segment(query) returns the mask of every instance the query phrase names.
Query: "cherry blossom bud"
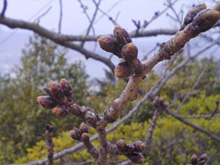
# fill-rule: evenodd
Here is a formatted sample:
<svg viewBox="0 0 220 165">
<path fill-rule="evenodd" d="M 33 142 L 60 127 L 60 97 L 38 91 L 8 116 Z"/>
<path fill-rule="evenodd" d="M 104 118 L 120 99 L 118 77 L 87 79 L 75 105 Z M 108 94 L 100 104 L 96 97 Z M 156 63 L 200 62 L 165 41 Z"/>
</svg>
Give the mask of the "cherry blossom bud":
<svg viewBox="0 0 220 165">
<path fill-rule="evenodd" d="M 115 38 L 114 38 L 111 36 L 102 36 L 104 37 L 100 37 L 98 40 L 100 47 L 107 52 L 109 52 L 113 53 L 117 51 L 117 46 Z"/>
<path fill-rule="evenodd" d="M 72 93 L 72 86 L 71 85 L 66 79 L 62 78 L 60 81 L 60 84 L 62 88 L 65 95 L 69 98 L 71 97 Z"/>
<path fill-rule="evenodd" d="M 49 86 L 52 96 L 57 99 L 60 99 L 64 97 L 63 89 L 61 85 L 58 83 L 54 81 L 50 81 L 49 84 Z"/>
<path fill-rule="evenodd" d="M 131 39 L 127 31 L 124 29 L 120 27 L 115 27 L 114 30 L 114 38 L 116 39 L 117 45 L 121 48 L 126 44 L 131 42 Z"/>
<path fill-rule="evenodd" d="M 83 132 L 88 133 L 89 128 L 88 127 L 85 123 L 81 123 L 80 128 L 80 129 L 83 133 L 85 133 Z"/>
<path fill-rule="evenodd" d="M 48 96 L 38 96 L 37 98 L 37 102 L 43 107 L 47 109 L 51 109 L 55 107 L 56 105 L 57 107 L 57 104 L 53 99 Z"/>
<path fill-rule="evenodd" d="M 119 78 L 125 78 L 129 77 L 132 73 L 133 72 L 132 69 L 131 65 L 127 62 L 122 62 L 118 64 L 115 69 L 115 76 Z"/>
<path fill-rule="evenodd" d="M 54 107 L 52 111 L 55 116 L 60 117 L 65 117 L 67 115 L 67 111 L 66 107 L 62 105 L 59 105 L 55 107 L 55 109 Z"/>
<path fill-rule="evenodd" d="M 121 52 L 122 56 L 123 57 L 125 61 L 130 62 L 131 62 L 135 59 L 137 58 L 138 50 L 136 46 L 132 43 L 127 43 L 129 44 L 124 45 Z"/>
</svg>

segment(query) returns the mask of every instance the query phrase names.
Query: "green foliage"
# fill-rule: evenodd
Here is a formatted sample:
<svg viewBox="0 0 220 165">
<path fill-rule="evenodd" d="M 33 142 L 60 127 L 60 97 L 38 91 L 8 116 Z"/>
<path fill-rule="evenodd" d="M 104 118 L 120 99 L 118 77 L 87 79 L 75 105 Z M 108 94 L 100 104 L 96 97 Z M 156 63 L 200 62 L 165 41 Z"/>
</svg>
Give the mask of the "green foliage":
<svg viewBox="0 0 220 165">
<path fill-rule="evenodd" d="M 12 163 L 14 159 L 26 154 L 26 148 L 33 146 L 37 141 L 41 140 L 44 135 L 45 125 L 49 123 L 56 126 L 55 136 L 56 135 L 63 130 L 70 130 L 75 122 L 76 125 L 79 121 L 79 119 L 73 116 L 67 117 L 69 118 L 60 119 L 53 116 L 50 110 L 46 110 L 40 107 L 36 102 L 36 97 L 42 94 L 43 89 L 51 79 L 57 81 L 64 77 L 70 81 L 74 90 L 75 101 L 80 104 L 84 104 L 88 96 L 86 81 L 87 75 L 85 72 L 84 66 L 78 62 L 74 64 L 68 64 L 65 55 L 67 51 L 60 47 L 45 39 L 34 36 L 30 41 L 23 53 L 20 67 L 16 67 L 14 72 L 15 78 L 6 77 L 2 76 L 0 80 L 0 109 L 1 107 L 0 123 L 1 127 L 0 132 L 0 154 L 1 152 L 0 162 L 7 163 Z"/>
</svg>

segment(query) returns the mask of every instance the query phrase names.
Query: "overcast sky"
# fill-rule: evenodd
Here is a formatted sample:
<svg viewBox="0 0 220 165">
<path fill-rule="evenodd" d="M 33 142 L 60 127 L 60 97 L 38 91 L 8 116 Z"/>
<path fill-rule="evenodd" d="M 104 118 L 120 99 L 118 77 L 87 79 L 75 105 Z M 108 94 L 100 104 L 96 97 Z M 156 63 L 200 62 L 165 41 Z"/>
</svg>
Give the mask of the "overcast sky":
<svg viewBox="0 0 220 165">
<path fill-rule="evenodd" d="M 161 11 L 166 7 L 163 0 L 103 0 L 100 8 L 114 18 L 118 16 L 117 23 L 129 31 L 136 29 L 131 20 L 139 20 L 142 22 L 145 20 L 149 21 L 156 11 Z M 58 26 L 60 10 L 59 0 L 8 0 L 8 7 L 5 15 L 12 18 L 20 19 L 32 22 L 50 8 L 48 13 L 39 20 L 40 25 L 54 31 L 58 31 Z M 7 71 L 15 64 L 19 64 L 19 59 L 21 55 L 21 50 L 28 41 L 28 38 L 32 33 L 22 30 L 12 30 L 4 26 L 0 25 L 0 69 Z M 78 0 L 63 0 L 63 9 L 62 32 L 64 34 L 80 35 L 85 33 L 85 31 L 88 26 L 88 21 L 80 6 Z M 97 17 L 95 25 L 94 25 L 96 34 L 107 34 L 112 33 L 114 26 L 108 19 L 108 18 L 99 13 Z M 178 26 L 170 19 L 168 19 L 166 13 L 164 15 L 151 24 L 147 29 L 164 28 L 175 28 Z M 149 48 L 153 46 L 156 42 L 160 42 L 165 39 L 169 39 L 170 37 L 160 37 L 150 38 L 144 42 L 141 40 L 133 40 L 139 47 L 140 52 L 147 52 Z M 103 72 L 102 72 L 104 65 L 99 64 L 96 68 L 93 67 L 99 63 L 92 60 L 85 62 L 87 70 L 92 77 L 103 77 Z M 182 8 L 185 11 L 193 5 L 191 4 L 198 4 L 205 1 L 199 0 L 179 0 L 179 2 L 174 6 L 178 13 Z M 94 5 L 91 0 L 81 0 L 88 8 L 87 12 L 92 16 L 94 9 Z M 71 50 L 68 57 L 70 61 L 79 60 L 85 60 L 82 55 L 78 55 Z M 214 3 L 210 0 L 206 3 L 208 7 L 212 7 Z M 0 0 L 0 8 L 1 10 L 3 0 Z M 173 11 L 167 10 L 169 14 L 173 15 Z M 98 48 L 97 51 L 101 52 Z"/>
</svg>

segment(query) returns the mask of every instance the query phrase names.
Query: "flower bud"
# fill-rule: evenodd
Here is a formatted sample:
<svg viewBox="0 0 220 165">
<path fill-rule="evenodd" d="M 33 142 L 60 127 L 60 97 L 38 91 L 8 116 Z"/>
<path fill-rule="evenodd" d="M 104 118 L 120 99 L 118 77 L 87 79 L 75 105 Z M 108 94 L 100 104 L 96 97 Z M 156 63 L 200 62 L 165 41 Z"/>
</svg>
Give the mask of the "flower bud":
<svg viewBox="0 0 220 165">
<path fill-rule="evenodd" d="M 80 116 L 82 113 L 79 106 L 76 104 L 72 104 L 70 108 L 70 112 L 75 115 L 78 116 Z"/>
<path fill-rule="evenodd" d="M 126 156 L 132 161 L 132 162 L 141 164 L 144 163 L 145 160 L 142 154 L 138 153 L 134 153 L 136 152 L 132 153 L 131 153 Z"/>
<path fill-rule="evenodd" d="M 60 117 L 65 117 L 67 115 L 67 111 L 66 107 L 62 105 L 59 105 L 55 107 L 55 109 L 54 107 L 52 111 L 55 116 Z"/>
<path fill-rule="evenodd" d="M 194 153 L 191 157 L 191 164 L 193 165 L 197 165 L 198 161 L 198 156 L 195 154 Z"/>
<path fill-rule="evenodd" d="M 129 77 L 132 73 L 133 71 L 131 65 L 127 62 L 122 62 L 118 64 L 115 69 L 115 76 L 119 78 L 125 78 Z"/>
<path fill-rule="evenodd" d="M 88 127 L 85 123 L 81 123 L 80 128 L 80 129 L 83 133 L 85 133 L 83 132 L 88 133 L 89 128 Z"/>
<path fill-rule="evenodd" d="M 145 145 L 146 146 L 144 142 L 140 141 L 136 141 L 138 142 L 133 143 L 135 149 L 134 152 L 141 152 L 145 149 Z"/>
<path fill-rule="evenodd" d="M 186 15 L 184 19 L 184 21 L 183 25 L 181 29 L 183 29 L 187 24 L 191 23 L 194 17 L 201 11 L 205 9 L 206 9 L 206 5 L 204 3 L 199 5 L 198 5 L 192 8 Z"/>
<path fill-rule="evenodd" d="M 205 163 L 207 161 L 208 157 L 206 153 L 205 153 L 201 155 L 199 159 L 199 162 L 201 162 Z"/>
<path fill-rule="evenodd" d="M 47 109 L 51 109 L 55 107 L 56 105 L 57 107 L 57 104 L 53 99 L 48 96 L 38 96 L 37 98 L 37 102 L 43 107 Z"/>
<path fill-rule="evenodd" d="M 72 95 L 72 87 L 70 83 L 64 78 L 63 77 L 60 81 L 61 86 L 63 90 L 63 92 L 69 99 Z"/>
<path fill-rule="evenodd" d="M 127 43 L 129 44 L 124 45 L 121 52 L 122 56 L 123 57 L 125 61 L 130 62 L 131 62 L 135 59 L 137 58 L 138 50 L 136 46 L 132 43 Z"/>
<path fill-rule="evenodd" d="M 131 39 L 127 31 L 124 29 L 120 27 L 115 27 L 114 30 L 114 38 L 116 39 L 117 45 L 121 48 L 126 44 L 131 42 Z"/>
<path fill-rule="evenodd" d="M 193 25 L 189 28 L 191 29 L 193 33 L 192 36 L 194 33 L 194 36 L 200 34 L 198 33 L 206 31 L 216 24 L 219 19 L 220 15 L 218 11 L 210 9 L 207 9 L 202 11 L 194 17 L 192 24 Z"/>
<path fill-rule="evenodd" d="M 71 132 L 70 130 L 70 134 L 73 139 L 80 141 L 82 133 L 78 128 L 74 128 Z"/>
<path fill-rule="evenodd" d="M 81 137 L 82 141 L 87 142 L 90 140 L 89 135 L 89 134 L 84 132 Z"/>
<path fill-rule="evenodd" d="M 49 87 L 52 95 L 54 98 L 59 99 L 63 98 L 64 95 L 62 86 L 58 83 L 54 81 L 50 81 L 49 83 Z"/>
<path fill-rule="evenodd" d="M 121 140 L 118 140 L 116 146 L 117 144 L 118 149 L 122 152 L 125 152 L 127 150 L 127 146 L 124 140 L 123 139 L 119 139 Z"/>
<path fill-rule="evenodd" d="M 110 36 L 102 36 L 104 37 L 100 37 L 98 40 L 100 47 L 107 52 L 109 52 L 113 53 L 117 52 L 117 46 L 115 38 L 114 38 Z"/>
</svg>

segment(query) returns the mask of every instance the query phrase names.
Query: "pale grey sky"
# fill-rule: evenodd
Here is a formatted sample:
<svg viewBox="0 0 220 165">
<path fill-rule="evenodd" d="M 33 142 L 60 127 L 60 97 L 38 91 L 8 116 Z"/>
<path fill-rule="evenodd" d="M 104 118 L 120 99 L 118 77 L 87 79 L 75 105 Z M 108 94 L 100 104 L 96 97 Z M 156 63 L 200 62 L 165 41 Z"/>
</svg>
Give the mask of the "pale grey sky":
<svg viewBox="0 0 220 165">
<path fill-rule="evenodd" d="M 109 12 L 108 14 L 114 18 L 118 15 L 117 23 L 129 31 L 135 29 L 135 27 L 131 20 L 139 20 L 142 22 L 145 20 L 149 20 L 153 16 L 155 11 L 161 11 L 166 7 L 164 4 L 165 0 L 119 0 L 103 0 L 101 4 L 101 9 Z M 60 10 L 59 0 L 8 0 L 8 7 L 5 15 L 12 18 L 20 19 L 33 22 L 37 18 L 49 8 L 51 8 L 49 12 L 45 16 L 40 19 L 40 25 L 51 30 L 58 31 L 59 14 Z M 21 55 L 21 49 L 25 46 L 24 44 L 28 42 L 28 38 L 32 33 L 22 30 L 12 30 L 4 26 L 0 25 L 0 69 L 7 71 L 15 64 L 19 64 L 19 59 Z M 75 35 L 84 34 L 89 22 L 83 13 L 78 0 L 63 0 L 63 10 L 62 33 L 65 34 L 71 34 Z M 103 68 L 104 66 L 93 60 L 86 61 L 82 55 L 78 55 L 71 50 L 68 57 L 70 61 L 79 60 L 85 61 L 88 73 L 93 77 L 103 77 Z M 97 21 L 94 26 L 97 34 L 107 34 L 112 33 L 114 26 L 106 17 L 102 17 L 100 12 L 97 17 Z M 165 39 L 167 40 L 170 36 L 166 37 L 152 37 L 145 40 L 133 40 L 139 48 L 139 56 L 142 52 L 146 52 L 157 42 L 161 42 Z M 171 20 L 167 18 L 166 13 L 149 26 L 147 29 L 164 28 L 173 28 L 177 27 Z M 193 3 L 198 4 L 205 1 L 199 0 L 180 0 L 174 7 L 179 11 L 182 6 L 184 10 L 192 6 Z M 83 0 L 83 3 L 88 6 L 88 12 L 91 17 L 94 10 L 94 5 L 91 0 Z M 207 6 L 211 7 L 214 3 L 210 0 L 207 0 Z M 3 0 L 0 0 L 0 8 L 1 10 Z M 96 50 L 100 53 L 106 54 L 99 49 Z M 119 3 L 111 10 L 110 10 L 112 6 L 117 3 Z M 171 10 L 168 10 L 168 13 L 173 14 Z"/>
</svg>

